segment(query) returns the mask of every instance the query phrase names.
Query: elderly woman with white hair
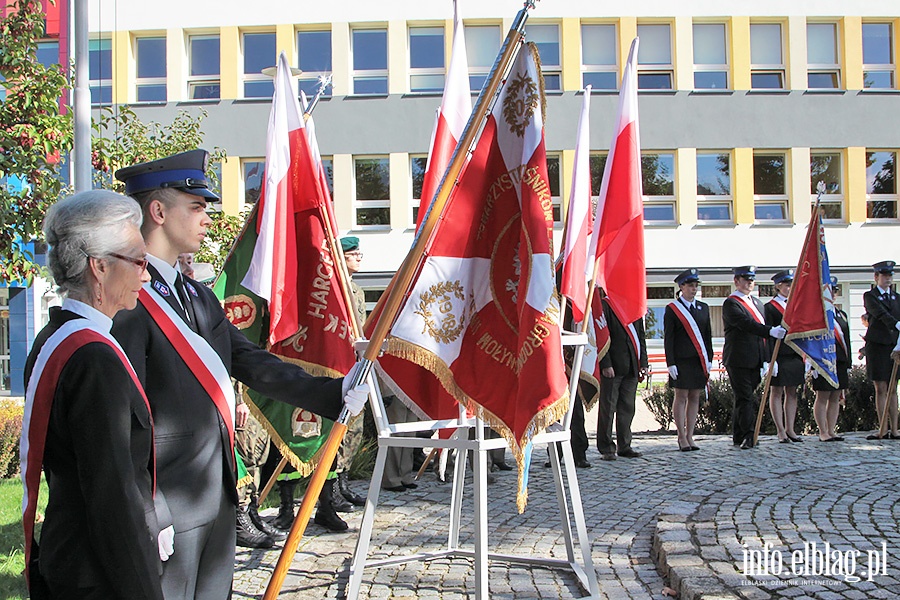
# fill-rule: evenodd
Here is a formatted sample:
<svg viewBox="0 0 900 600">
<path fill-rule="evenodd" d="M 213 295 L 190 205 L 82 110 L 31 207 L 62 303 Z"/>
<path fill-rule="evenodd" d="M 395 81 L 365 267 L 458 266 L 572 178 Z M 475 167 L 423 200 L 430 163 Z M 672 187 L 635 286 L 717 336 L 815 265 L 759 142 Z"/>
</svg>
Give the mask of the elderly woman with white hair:
<svg viewBox="0 0 900 600">
<path fill-rule="evenodd" d="M 27 577 L 32 598 L 98 598 L 163 599 L 160 583 L 161 562 L 171 554 L 172 529 L 167 526 L 164 508 L 158 518 L 154 507 L 155 469 L 152 418 L 147 400 L 128 359 L 110 333 L 114 314 L 134 308 L 143 284 L 150 279 L 141 231 L 141 209 L 135 201 L 110 191 L 96 190 L 78 193 L 55 204 L 48 210 L 43 228 L 49 248 L 48 267 L 64 299 L 61 307 L 50 309 L 50 322 L 37 336 L 25 366 L 26 402 L 21 448 L 22 479 L 24 484 L 23 523 L 25 528 Z M 34 537 L 35 513 L 42 466 L 49 486 L 49 499 L 40 536 L 40 549 Z"/>
</svg>

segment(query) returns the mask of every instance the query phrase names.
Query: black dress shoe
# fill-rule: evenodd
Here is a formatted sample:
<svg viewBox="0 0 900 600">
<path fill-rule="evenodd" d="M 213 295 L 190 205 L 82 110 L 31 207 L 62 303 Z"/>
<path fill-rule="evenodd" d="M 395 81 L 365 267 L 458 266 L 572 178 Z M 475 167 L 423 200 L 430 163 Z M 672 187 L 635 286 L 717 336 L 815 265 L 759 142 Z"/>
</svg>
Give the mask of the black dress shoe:
<svg viewBox="0 0 900 600">
<path fill-rule="evenodd" d="M 692 446 L 689 447 L 691 451 L 699 451 L 700 449 L 700 447 L 692 445 Z"/>
<path fill-rule="evenodd" d="M 751 449 L 754 447 L 753 440 L 752 436 L 749 436 L 744 439 L 740 445 L 740 449 L 742 450 Z"/>
<path fill-rule="evenodd" d="M 514 470 L 512 466 L 505 462 L 500 462 L 502 463 L 495 463 L 495 465 L 494 465 L 498 470 L 503 471 L 509 471 Z"/>
<path fill-rule="evenodd" d="M 629 458 L 637 458 L 642 456 L 642 453 L 636 451 L 631 448 L 627 448 L 623 450 L 618 452 L 617 451 L 618 456 Z"/>
<path fill-rule="evenodd" d="M 578 468 L 591 468 L 592 466 L 590 462 L 583 458 L 579 459 L 575 459 L 575 466 Z"/>
<path fill-rule="evenodd" d="M 796 443 L 801 442 L 803 441 L 801 437 L 797 436 L 791 436 L 789 433 L 787 436 L 790 441 Z"/>
<path fill-rule="evenodd" d="M 682 452 L 689 452 L 692 450 L 691 446 L 680 446 L 679 449 Z"/>
<path fill-rule="evenodd" d="M 834 437 L 830 438 L 831 440 L 838 441 L 845 441 L 845 438 L 841 436 L 832 436 Z"/>
<path fill-rule="evenodd" d="M 786 439 L 779 439 L 779 443 L 786 444 L 790 444 L 791 442 L 792 441 L 788 438 L 784 438 Z"/>
<path fill-rule="evenodd" d="M 838 437 L 833 437 L 822 440 L 820 438 L 820 441 L 825 442 L 834 442 L 843 441 L 844 438 Z"/>
<path fill-rule="evenodd" d="M 889 433 L 882 437 L 881 435 L 877 434 L 871 434 L 867 436 L 866 435 L 866 440 L 874 440 L 889 439 L 890 434 Z"/>
<path fill-rule="evenodd" d="M 402 485 L 387 487 L 382 488 L 387 491 L 398 492 L 403 492 L 407 489 L 404 485 L 400 484 Z"/>
</svg>

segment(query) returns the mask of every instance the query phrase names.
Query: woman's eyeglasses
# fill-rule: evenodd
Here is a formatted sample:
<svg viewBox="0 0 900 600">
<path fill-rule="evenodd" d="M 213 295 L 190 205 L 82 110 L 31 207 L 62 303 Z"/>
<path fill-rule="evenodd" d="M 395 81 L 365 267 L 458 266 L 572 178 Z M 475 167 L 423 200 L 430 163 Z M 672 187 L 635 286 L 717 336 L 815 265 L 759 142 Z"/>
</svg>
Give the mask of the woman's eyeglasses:
<svg viewBox="0 0 900 600">
<path fill-rule="evenodd" d="M 110 256 L 123 260 L 132 264 L 139 267 L 142 271 L 146 269 L 148 265 L 149 261 L 145 258 L 139 258 L 131 257 L 124 255 L 116 253 L 109 253 L 109 257 Z"/>
<path fill-rule="evenodd" d="M 363 253 L 359 251 L 350 251 L 352 252 L 348 252 L 344 253 L 345 257 L 350 257 L 355 258 L 361 260 L 363 257 Z"/>
</svg>

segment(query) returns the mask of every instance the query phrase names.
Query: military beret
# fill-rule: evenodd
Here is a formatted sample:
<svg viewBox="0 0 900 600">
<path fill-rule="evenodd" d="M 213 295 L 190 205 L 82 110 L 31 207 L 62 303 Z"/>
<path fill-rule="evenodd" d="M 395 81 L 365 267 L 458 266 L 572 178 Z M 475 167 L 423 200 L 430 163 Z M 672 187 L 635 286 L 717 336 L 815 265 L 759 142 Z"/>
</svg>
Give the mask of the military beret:
<svg viewBox="0 0 900 600">
<path fill-rule="evenodd" d="M 359 249 L 359 238 L 354 236 L 347 236 L 340 239 L 341 246 L 344 253 L 348 252 Z"/>
<path fill-rule="evenodd" d="M 201 148 L 120 169 L 115 172 L 115 177 L 125 184 L 125 195 L 132 195 L 153 190 L 169 188 L 210 199 L 218 200 L 218 196 L 211 191 L 205 174 L 209 160 L 209 153 Z"/>
</svg>

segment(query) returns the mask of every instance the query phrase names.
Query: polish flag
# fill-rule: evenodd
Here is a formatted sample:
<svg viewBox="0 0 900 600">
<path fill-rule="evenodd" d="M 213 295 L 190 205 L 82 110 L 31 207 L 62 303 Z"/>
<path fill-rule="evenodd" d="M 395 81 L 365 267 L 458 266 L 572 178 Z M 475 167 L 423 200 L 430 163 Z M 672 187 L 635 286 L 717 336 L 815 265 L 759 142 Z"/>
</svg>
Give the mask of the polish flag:
<svg viewBox="0 0 900 600">
<path fill-rule="evenodd" d="M 647 310 L 643 218 L 641 163 L 638 116 L 637 73 L 636 67 L 639 39 L 634 38 L 623 74 L 615 131 L 606 164 L 596 212 L 596 223 L 589 248 L 588 277 L 596 272 L 598 286 L 604 288 L 613 309 L 623 323 L 631 323 L 645 316 Z"/>
<path fill-rule="evenodd" d="M 589 160 L 590 144 L 589 113 L 591 86 L 584 88 L 582 111 L 580 118 L 576 144 L 574 166 L 565 235 L 561 281 L 561 294 L 571 301 L 574 321 L 583 321 L 586 310 L 586 291 L 587 287 L 585 275 L 588 237 L 592 230 L 593 220 L 591 212 L 591 185 Z"/>
<path fill-rule="evenodd" d="M 422 187 L 416 228 L 419 229 L 430 204 L 438 188 L 471 113 L 472 109 L 464 31 L 456 0 L 454 0 L 454 34 L 450 61 L 441 105 L 436 121 Z"/>
<path fill-rule="evenodd" d="M 314 166 L 301 110 L 286 56 L 282 51 L 278 60 L 273 101 L 268 124 L 266 150 L 266 176 L 257 225 L 258 234 L 251 263 L 241 285 L 267 301 L 270 313 L 269 343 L 273 344 L 294 335 L 298 330 L 298 302 L 297 287 L 298 265 L 295 212 L 303 207 L 317 204 L 319 200 L 319 178 Z"/>
</svg>

